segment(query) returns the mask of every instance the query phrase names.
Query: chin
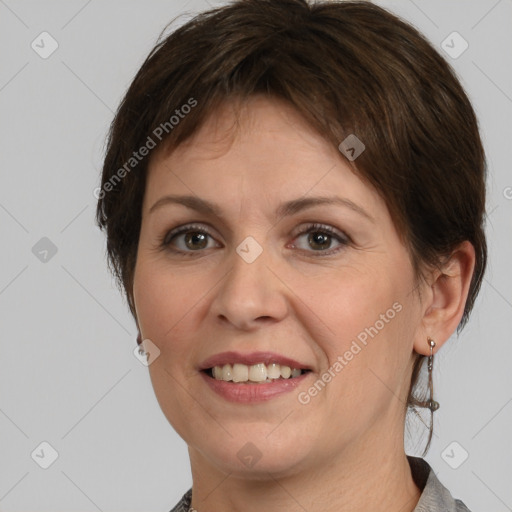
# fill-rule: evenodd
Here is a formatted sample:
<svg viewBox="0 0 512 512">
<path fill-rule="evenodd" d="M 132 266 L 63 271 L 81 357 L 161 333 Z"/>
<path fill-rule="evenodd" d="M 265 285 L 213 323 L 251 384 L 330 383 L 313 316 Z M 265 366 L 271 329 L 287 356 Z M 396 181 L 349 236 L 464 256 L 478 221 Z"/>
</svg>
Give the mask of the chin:
<svg viewBox="0 0 512 512">
<path fill-rule="evenodd" d="M 209 464 L 213 465 L 222 471 L 248 479 L 261 480 L 268 480 L 270 474 L 276 478 L 293 475 L 308 467 L 310 463 L 309 459 L 314 450 L 312 439 L 303 439 L 298 432 L 294 435 L 285 430 L 279 435 L 275 432 L 269 434 L 270 429 L 266 428 L 244 429 L 247 433 L 243 435 L 223 436 L 222 440 L 212 438 L 208 439 L 202 438 L 196 446 L 202 457 L 208 459 Z"/>
</svg>

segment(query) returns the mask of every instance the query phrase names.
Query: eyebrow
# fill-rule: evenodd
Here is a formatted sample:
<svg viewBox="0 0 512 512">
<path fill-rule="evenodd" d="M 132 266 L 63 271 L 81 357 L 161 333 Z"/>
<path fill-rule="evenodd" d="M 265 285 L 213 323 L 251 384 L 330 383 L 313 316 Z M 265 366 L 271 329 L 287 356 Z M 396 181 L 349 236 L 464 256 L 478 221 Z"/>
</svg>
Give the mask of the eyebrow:
<svg viewBox="0 0 512 512">
<path fill-rule="evenodd" d="M 300 198 L 283 203 L 276 209 L 276 217 L 284 217 L 293 215 L 306 209 L 321 205 L 336 205 L 348 208 L 371 221 L 375 222 L 374 218 L 360 206 L 348 199 L 336 196 L 331 196 L 327 197 L 314 197 Z M 223 218 L 222 209 L 216 204 L 196 196 L 188 195 L 168 195 L 161 198 L 154 203 L 149 210 L 149 214 L 166 205 L 175 204 L 179 204 L 203 214 Z"/>
</svg>

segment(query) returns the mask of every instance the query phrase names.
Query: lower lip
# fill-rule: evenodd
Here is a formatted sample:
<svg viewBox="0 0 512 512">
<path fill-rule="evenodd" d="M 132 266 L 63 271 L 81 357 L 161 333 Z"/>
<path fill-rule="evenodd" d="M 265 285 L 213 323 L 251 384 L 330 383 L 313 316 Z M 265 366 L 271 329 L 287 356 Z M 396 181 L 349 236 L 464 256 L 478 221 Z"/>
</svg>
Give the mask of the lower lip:
<svg viewBox="0 0 512 512">
<path fill-rule="evenodd" d="M 240 403 L 250 403 L 266 401 L 294 390 L 312 373 L 307 372 L 295 378 L 283 379 L 277 379 L 270 383 L 238 383 L 218 380 L 201 371 L 201 375 L 211 389 L 228 401 Z"/>
</svg>

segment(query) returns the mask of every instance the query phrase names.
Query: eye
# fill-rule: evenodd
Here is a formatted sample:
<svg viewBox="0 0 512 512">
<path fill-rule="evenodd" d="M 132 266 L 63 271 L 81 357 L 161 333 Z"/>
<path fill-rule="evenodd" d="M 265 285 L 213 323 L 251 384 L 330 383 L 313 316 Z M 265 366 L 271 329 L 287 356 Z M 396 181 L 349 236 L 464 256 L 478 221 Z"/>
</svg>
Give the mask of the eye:
<svg viewBox="0 0 512 512">
<path fill-rule="evenodd" d="M 318 256 L 326 256 L 338 252 L 350 243 L 349 237 L 327 225 L 316 224 L 312 224 L 298 233 L 296 239 L 301 237 L 303 235 L 307 235 L 306 240 L 307 247 L 300 247 L 300 245 L 293 243 L 291 247 L 298 247 L 309 252 L 308 247 L 313 249 L 313 252 L 319 252 Z M 327 249 L 330 249 L 334 238 L 339 244 L 337 248 L 328 251 Z"/>
<path fill-rule="evenodd" d="M 208 238 L 213 239 L 212 235 L 206 227 L 195 225 L 185 225 L 167 233 L 160 244 L 176 252 L 187 253 L 195 252 L 217 246 L 216 244 L 208 245 L 209 241 Z M 177 247 L 177 249 L 171 248 L 171 246 Z"/>
<path fill-rule="evenodd" d="M 318 256 L 327 256 L 340 251 L 351 242 L 350 238 L 342 233 L 327 225 L 317 224 L 311 224 L 294 236 L 294 241 L 289 247 L 293 248 L 297 247 L 308 252 L 316 252 Z M 161 247 L 181 255 L 192 256 L 202 250 L 220 246 L 215 241 L 208 228 L 202 225 L 189 224 L 177 228 L 165 234 L 160 241 Z M 303 235 L 308 235 L 306 239 L 306 248 L 294 242 Z M 338 244 L 337 248 L 331 249 L 333 238 Z"/>
</svg>

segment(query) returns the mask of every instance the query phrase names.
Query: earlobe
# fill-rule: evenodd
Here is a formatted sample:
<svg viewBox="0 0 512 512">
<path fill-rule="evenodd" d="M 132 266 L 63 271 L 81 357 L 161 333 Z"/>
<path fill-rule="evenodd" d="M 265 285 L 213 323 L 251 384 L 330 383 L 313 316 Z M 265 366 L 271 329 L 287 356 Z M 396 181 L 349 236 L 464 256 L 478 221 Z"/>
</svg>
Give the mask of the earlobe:
<svg viewBox="0 0 512 512">
<path fill-rule="evenodd" d="M 456 329 L 459 324 L 463 314 L 475 265 L 475 251 L 473 245 L 468 241 L 464 241 L 453 251 L 449 258 L 435 276 L 431 285 L 431 299 L 423 317 L 423 331 L 426 335 L 434 339 L 436 344 L 435 353 L 446 342 Z M 423 336 L 415 340 L 414 347 L 415 351 L 424 355 L 430 355 L 430 347 Z"/>
</svg>

